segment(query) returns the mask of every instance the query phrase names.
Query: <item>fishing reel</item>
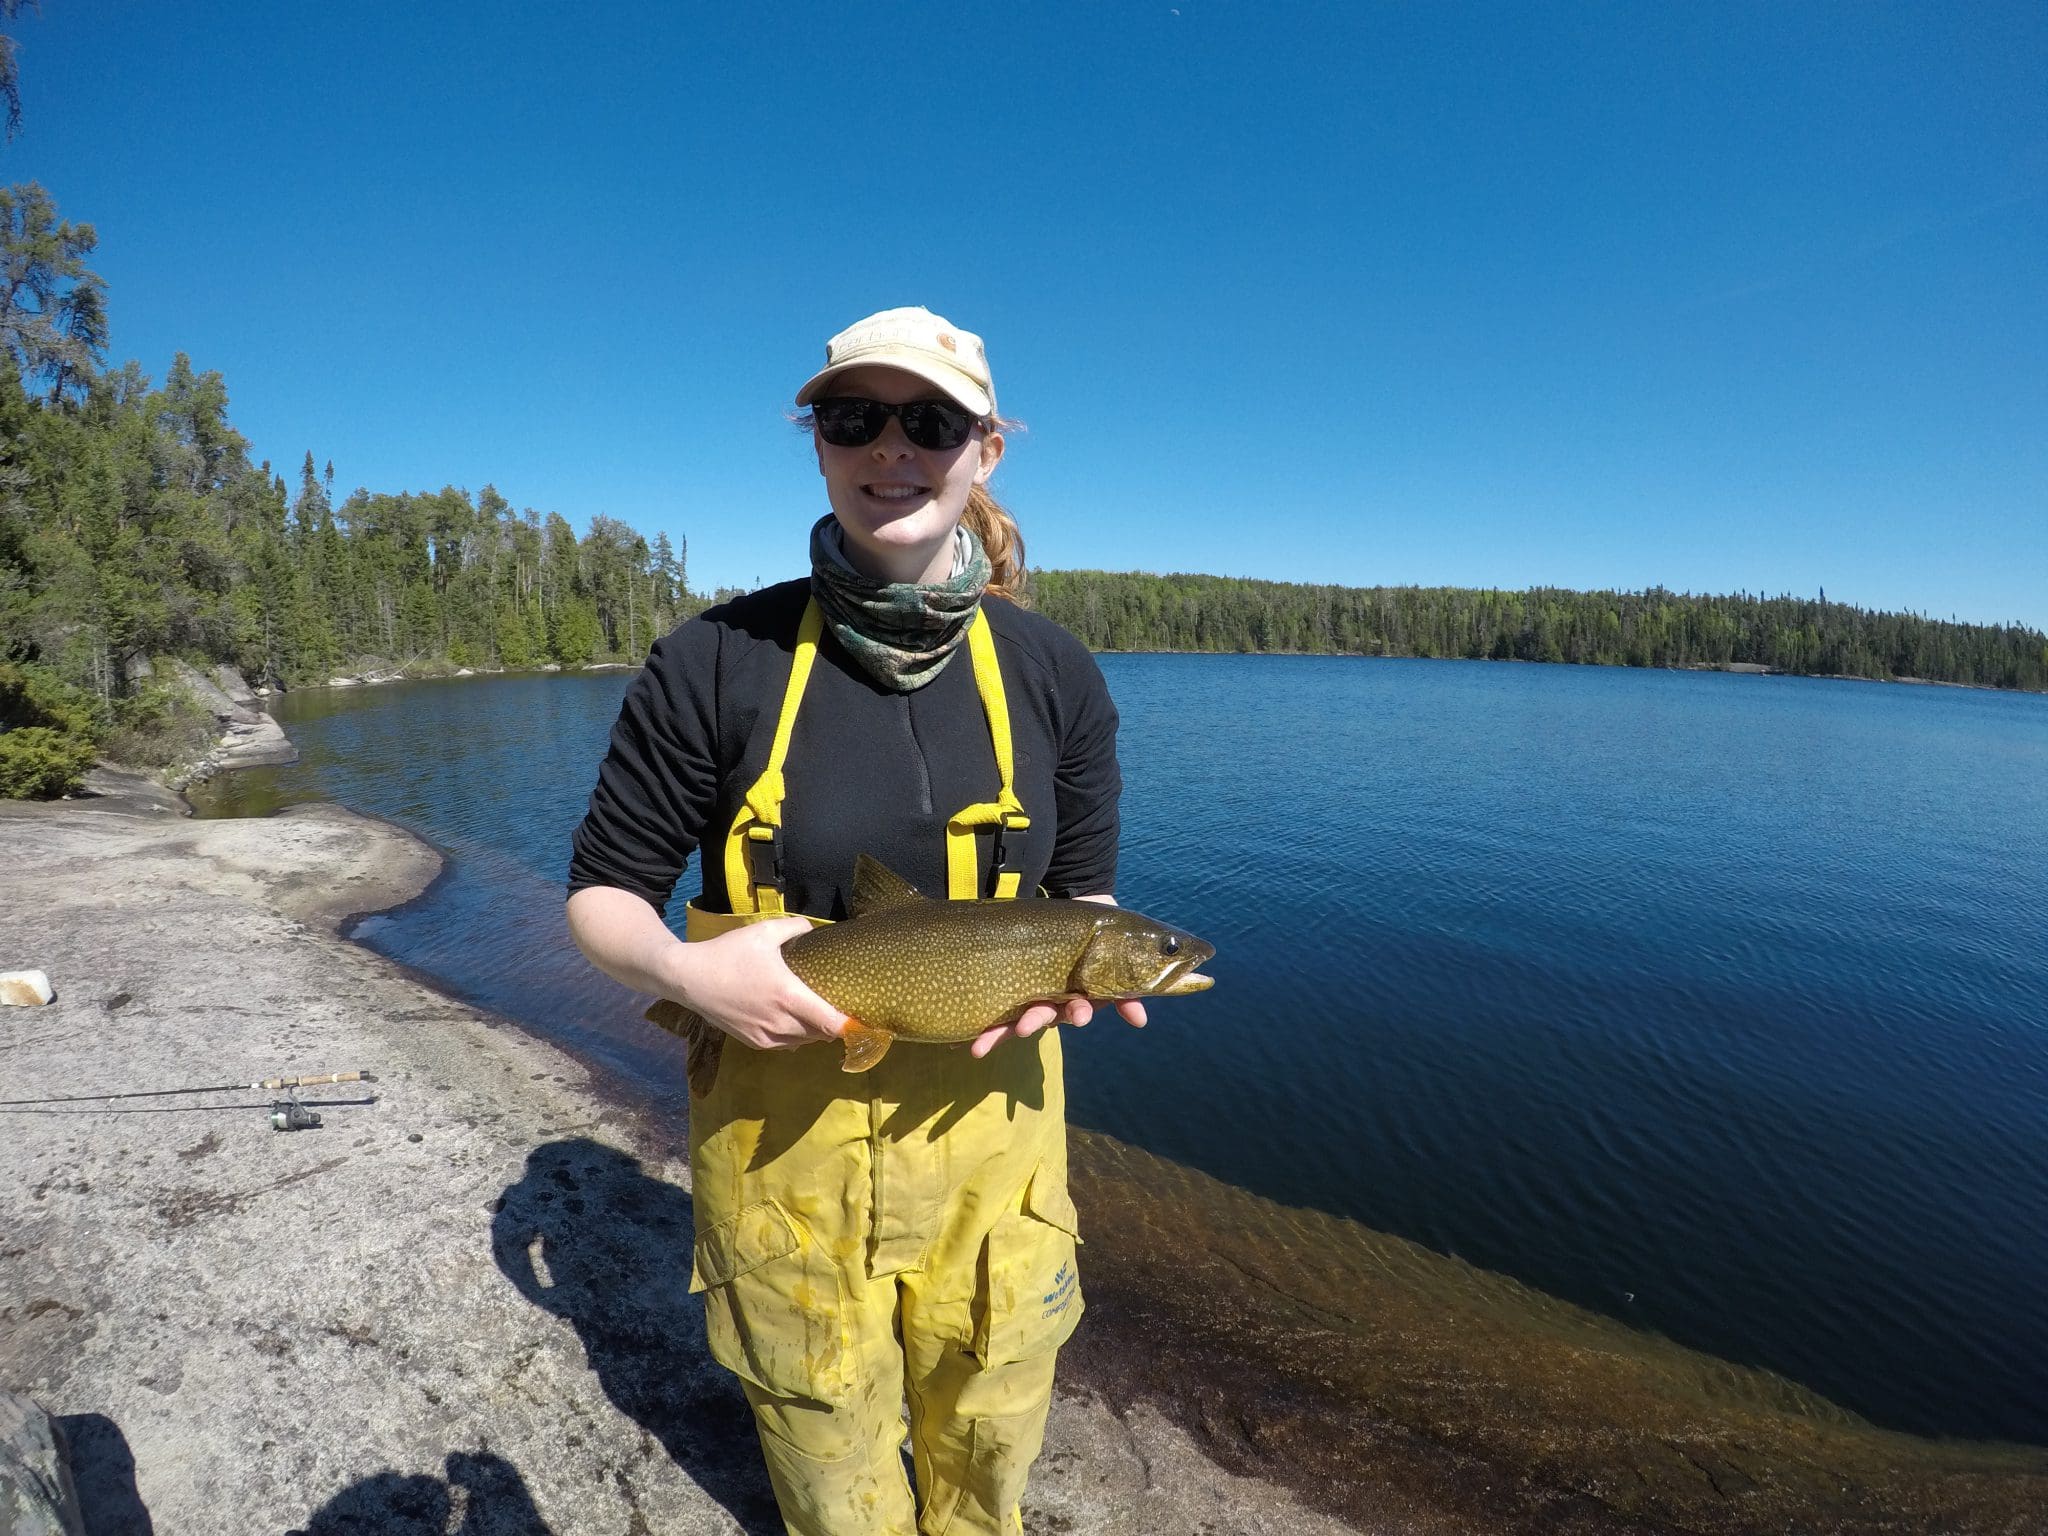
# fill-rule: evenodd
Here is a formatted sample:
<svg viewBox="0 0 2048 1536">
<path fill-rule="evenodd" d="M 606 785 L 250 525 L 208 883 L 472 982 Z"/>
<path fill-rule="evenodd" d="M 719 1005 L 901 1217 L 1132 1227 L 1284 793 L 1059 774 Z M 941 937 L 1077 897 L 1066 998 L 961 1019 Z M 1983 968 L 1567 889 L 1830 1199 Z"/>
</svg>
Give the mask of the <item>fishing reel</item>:
<svg viewBox="0 0 2048 1536">
<path fill-rule="evenodd" d="M 322 1125 L 322 1116 L 299 1101 L 295 1092 L 288 1099 L 273 1102 L 269 1117 L 273 1130 L 281 1132 L 318 1128 Z"/>
<path fill-rule="evenodd" d="M 273 1101 L 268 1120 L 275 1131 L 284 1132 L 320 1128 L 323 1117 L 299 1101 L 298 1090 L 303 1087 L 322 1086 L 353 1082 L 376 1082 L 375 1074 L 366 1070 L 317 1076 L 280 1077 L 262 1080 L 249 1086 L 260 1089 L 285 1089 L 288 1095 L 286 1099 Z"/>
</svg>

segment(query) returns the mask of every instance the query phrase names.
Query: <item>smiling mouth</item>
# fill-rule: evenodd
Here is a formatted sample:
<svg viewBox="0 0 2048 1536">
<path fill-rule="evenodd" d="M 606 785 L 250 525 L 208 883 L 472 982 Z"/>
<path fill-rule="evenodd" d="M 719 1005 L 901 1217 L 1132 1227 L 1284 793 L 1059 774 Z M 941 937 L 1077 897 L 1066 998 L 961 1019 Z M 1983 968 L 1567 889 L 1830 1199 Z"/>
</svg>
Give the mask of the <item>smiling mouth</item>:
<svg viewBox="0 0 2048 1536">
<path fill-rule="evenodd" d="M 930 494 L 928 487 L 920 485 L 885 483 L 864 484 L 861 489 L 870 497 L 887 502 L 904 502 L 921 498 Z"/>
</svg>

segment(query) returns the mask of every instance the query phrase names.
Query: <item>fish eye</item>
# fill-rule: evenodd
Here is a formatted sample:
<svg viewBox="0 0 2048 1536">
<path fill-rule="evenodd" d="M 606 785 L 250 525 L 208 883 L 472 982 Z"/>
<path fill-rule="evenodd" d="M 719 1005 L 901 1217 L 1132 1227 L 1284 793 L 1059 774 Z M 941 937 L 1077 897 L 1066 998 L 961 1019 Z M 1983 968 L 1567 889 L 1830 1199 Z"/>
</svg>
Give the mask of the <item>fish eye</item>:
<svg viewBox="0 0 2048 1536">
<path fill-rule="evenodd" d="M 1179 953 L 1180 945 L 1178 938 L 1172 935 L 1167 935 L 1162 941 L 1161 949 L 1164 955 L 1171 956 Z"/>
</svg>

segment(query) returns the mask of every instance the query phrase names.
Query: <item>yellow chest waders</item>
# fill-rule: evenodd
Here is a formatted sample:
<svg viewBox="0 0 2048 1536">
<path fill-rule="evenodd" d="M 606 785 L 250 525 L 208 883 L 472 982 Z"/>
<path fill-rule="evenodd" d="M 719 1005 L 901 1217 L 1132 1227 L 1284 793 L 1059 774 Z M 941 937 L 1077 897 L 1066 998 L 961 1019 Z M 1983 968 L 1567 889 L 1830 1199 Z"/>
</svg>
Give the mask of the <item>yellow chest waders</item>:
<svg viewBox="0 0 2048 1536">
<path fill-rule="evenodd" d="M 1056 1353 L 1081 1315 L 1074 1213 L 1067 1191 L 1060 1031 L 1051 1028 L 978 1061 L 949 1046 L 900 1051 L 859 1078 L 842 1073 L 838 1048 L 730 1052 L 707 1097 L 690 1105 L 696 1235 L 691 1290 L 702 1293 L 711 1355 L 742 1379 L 787 1530 L 804 1536 L 1017 1536 L 1025 1477 L 1041 1446 Z M 686 906 L 686 937 L 695 942 L 787 912 L 782 847 L 783 767 L 824 628 L 815 600 L 805 609 L 767 763 L 736 812 L 722 848 L 730 914 Z M 1010 715 L 988 620 L 978 612 L 967 630 L 968 652 L 999 770 L 996 799 L 959 810 L 945 824 L 948 899 L 980 897 L 979 834 L 991 830 L 995 897 L 1016 898 L 1021 875 L 1005 868 L 1004 836 L 1030 826 L 1015 790 Z M 905 1484 L 900 1463 L 905 1396 L 919 1498 Z"/>
</svg>

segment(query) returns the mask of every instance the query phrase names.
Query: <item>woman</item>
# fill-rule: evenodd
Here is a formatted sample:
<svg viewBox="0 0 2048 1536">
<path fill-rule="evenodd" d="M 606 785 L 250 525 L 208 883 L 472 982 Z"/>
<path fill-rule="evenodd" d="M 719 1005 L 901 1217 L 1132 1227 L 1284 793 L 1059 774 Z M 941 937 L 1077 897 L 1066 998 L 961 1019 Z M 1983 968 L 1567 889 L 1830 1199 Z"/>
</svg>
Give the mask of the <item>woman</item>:
<svg viewBox="0 0 2048 1536">
<path fill-rule="evenodd" d="M 1019 1532 L 1025 1476 L 1041 1445 L 1056 1352 L 1081 1314 L 1067 1183 L 1060 1044 L 1049 1022 L 1088 1022 L 1090 1002 L 1037 1007 L 961 1049 L 897 1049 L 864 1075 L 840 1070 L 842 1016 L 787 969 L 779 947 L 815 921 L 844 918 L 857 855 L 870 852 L 930 895 L 1113 897 L 1117 834 L 1116 714 L 1092 657 L 1070 634 L 1018 606 L 1024 575 L 1018 528 L 985 489 L 1005 448 L 982 340 L 921 308 L 872 315 L 828 342 L 826 367 L 800 389 L 831 511 L 811 532 L 812 574 L 715 608 L 659 641 L 626 699 L 573 853 L 568 920 L 591 961 L 630 988 L 683 1003 L 732 1037 L 690 1118 L 696 1235 L 692 1289 L 703 1292 L 711 1353 L 742 1378 L 783 1516 L 795 1536 Z M 703 886 L 678 943 L 659 915 L 689 854 L 701 845 Z M 899 1461 L 906 1396 L 917 1487 L 915 1506 Z M 1142 1004 L 1117 1005 L 1142 1026 Z"/>
</svg>

